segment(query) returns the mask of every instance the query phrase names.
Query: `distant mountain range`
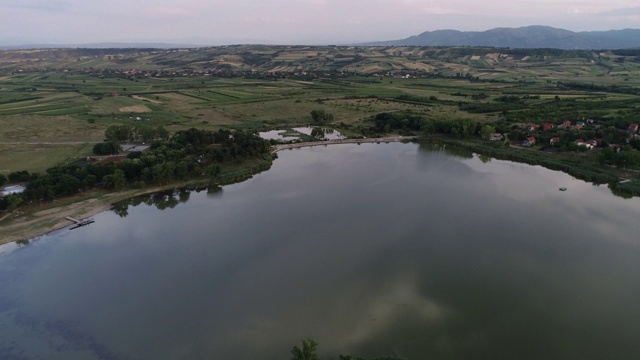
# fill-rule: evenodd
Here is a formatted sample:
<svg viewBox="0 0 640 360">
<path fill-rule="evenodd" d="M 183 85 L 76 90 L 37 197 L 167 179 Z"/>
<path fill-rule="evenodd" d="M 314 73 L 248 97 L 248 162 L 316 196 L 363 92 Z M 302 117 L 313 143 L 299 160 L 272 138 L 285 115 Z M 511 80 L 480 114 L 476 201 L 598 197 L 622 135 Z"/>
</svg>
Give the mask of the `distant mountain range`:
<svg viewBox="0 0 640 360">
<path fill-rule="evenodd" d="M 601 31 L 577 32 L 545 26 L 529 26 L 516 28 L 497 28 L 485 31 L 469 31 L 447 30 L 428 31 L 405 39 L 388 41 L 371 42 L 359 45 L 399 46 L 485 46 L 519 48 L 547 48 L 570 49 L 613 49 L 640 48 L 640 29 L 632 29 Z"/>
<path fill-rule="evenodd" d="M 513 48 L 548 48 L 568 50 L 590 49 L 601 50 L 640 48 L 640 29 L 631 29 L 600 31 L 578 32 L 545 26 L 534 25 L 516 28 L 496 28 L 484 31 L 469 31 L 447 30 L 426 31 L 421 34 L 398 40 L 368 42 L 349 45 L 372 46 L 475 46 Z M 217 46 L 245 44 L 273 44 L 273 41 L 261 39 L 217 38 L 192 37 L 172 40 L 160 39 L 119 42 L 87 43 L 81 44 L 23 43 L 0 38 L 0 50 L 24 49 L 71 48 L 154 48 L 158 49 L 181 48 L 191 48 Z"/>
</svg>

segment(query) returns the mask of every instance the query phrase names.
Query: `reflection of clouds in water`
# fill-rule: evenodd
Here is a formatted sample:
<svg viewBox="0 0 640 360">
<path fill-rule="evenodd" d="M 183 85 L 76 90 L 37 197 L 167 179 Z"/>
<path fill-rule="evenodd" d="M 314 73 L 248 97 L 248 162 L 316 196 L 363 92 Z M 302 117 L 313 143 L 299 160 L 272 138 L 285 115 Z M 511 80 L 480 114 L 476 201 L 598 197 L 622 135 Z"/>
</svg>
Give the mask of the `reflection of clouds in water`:
<svg viewBox="0 0 640 360">
<path fill-rule="evenodd" d="M 425 323 L 437 321 L 443 317 L 445 313 L 442 307 L 419 293 L 417 282 L 408 279 L 396 279 L 384 285 L 384 289 L 377 289 L 376 294 L 372 294 L 372 298 L 362 299 L 362 306 L 357 308 L 355 313 L 351 315 L 353 320 L 351 334 L 344 340 L 343 347 L 348 348 L 364 344 L 385 333 L 398 321 L 408 317 Z"/>
<path fill-rule="evenodd" d="M 261 300 L 272 304 L 261 310 L 261 314 L 242 314 L 231 322 L 224 333 L 216 334 L 216 338 L 223 339 L 224 347 L 234 348 L 243 344 L 251 344 L 252 350 L 256 350 L 273 353 L 275 349 L 289 349 L 303 338 L 313 338 L 320 342 L 320 351 L 326 354 L 355 353 L 377 342 L 379 338 L 387 336 L 390 329 L 400 324 L 413 323 L 422 328 L 432 328 L 445 318 L 446 311 L 437 303 L 421 294 L 417 279 L 412 276 L 392 276 L 381 280 L 383 284 L 373 281 L 363 281 L 341 284 L 339 292 L 327 287 L 310 292 L 304 289 L 298 294 L 289 294 L 288 298 L 277 304 L 272 303 L 272 294 Z M 229 353 L 238 352 L 229 349 Z"/>
</svg>

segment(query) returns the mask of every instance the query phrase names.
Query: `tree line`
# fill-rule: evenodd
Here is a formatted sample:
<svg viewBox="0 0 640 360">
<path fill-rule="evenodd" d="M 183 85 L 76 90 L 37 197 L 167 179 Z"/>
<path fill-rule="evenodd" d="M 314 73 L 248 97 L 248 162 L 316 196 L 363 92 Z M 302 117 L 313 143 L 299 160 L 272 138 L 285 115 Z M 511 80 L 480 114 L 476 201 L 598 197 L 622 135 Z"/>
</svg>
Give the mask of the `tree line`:
<svg viewBox="0 0 640 360">
<path fill-rule="evenodd" d="M 486 137 L 495 132 L 495 127 L 477 121 L 466 119 L 443 120 L 431 119 L 425 118 L 421 116 L 403 112 L 398 112 L 390 113 L 384 112 L 378 114 L 373 117 L 373 129 L 380 133 L 387 133 L 393 130 L 399 131 L 401 133 L 412 134 L 415 132 L 420 132 L 424 134 L 443 134 L 450 135 L 457 138 L 464 138 L 475 135 Z"/>
<path fill-rule="evenodd" d="M 9 174 L 9 181 L 26 183 L 26 190 L 21 194 L 15 194 L 4 198 L 0 202 L 0 211 L 10 208 L 9 200 L 15 201 L 14 197 L 25 203 L 38 203 L 47 202 L 59 197 L 71 195 L 95 187 L 118 190 L 133 186 L 139 188 L 152 184 L 165 184 L 174 181 L 208 176 L 214 178 L 218 176 L 225 165 L 234 163 L 238 164 L 250 159 L 271 162 L 270 147 L 269 143 L 255 135 L 241 131 L 219 130 L 215 132 L 193 129 L 178 131 L 166 141 L 157 141 L 152 143 L 149 150 L 145 152 L 130 152 L 122 161 L 112 162 L 97 162 L 85 164 L 74 163 L 69 165 L 50 168 L 43 174 L 21 171 Z"/>
</svg>

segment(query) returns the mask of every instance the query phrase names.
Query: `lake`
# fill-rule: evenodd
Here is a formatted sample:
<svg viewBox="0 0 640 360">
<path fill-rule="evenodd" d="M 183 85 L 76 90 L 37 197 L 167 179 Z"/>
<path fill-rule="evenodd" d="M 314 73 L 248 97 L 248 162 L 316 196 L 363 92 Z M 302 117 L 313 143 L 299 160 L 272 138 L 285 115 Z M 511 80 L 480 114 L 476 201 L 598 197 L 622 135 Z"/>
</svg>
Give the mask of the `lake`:
<svg viewBox="0 0 640 360">
<path fill-rule="evenodd" d="M 616 197 L 608 190 L 544 168 L 486 158 L 432 144 L 389 143 L 316 147 L 282 151 L 271 169 L 244 182 L 223 187 L 220 191 L 183 191 L 135 200 L 95 217 L 96 223 L 74 230 L 62 230 L 31 241 L 28 245 L 9 244 L 0 248 L 0 359 L 289 359 L 291 347 L 306 338 L 317 339 L 320 359 L 337 359 L 339 354 L 373 357 L 391 355 L 411 359 L 595 359 L 632 359 L 640 357 L 640 201 Z"/>
</svg>

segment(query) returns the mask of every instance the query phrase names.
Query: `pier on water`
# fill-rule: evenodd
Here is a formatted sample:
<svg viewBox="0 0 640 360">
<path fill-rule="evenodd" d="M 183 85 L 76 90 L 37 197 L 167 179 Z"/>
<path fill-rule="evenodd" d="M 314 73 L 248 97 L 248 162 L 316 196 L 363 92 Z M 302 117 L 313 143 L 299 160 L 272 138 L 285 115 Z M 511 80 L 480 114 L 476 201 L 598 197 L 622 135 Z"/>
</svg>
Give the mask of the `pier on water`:
<svg viewBox="0 0 640 360">
<path fill-rule="evenodd" d="M 79 220 L 69 216 L 68 216 L 64 218 L 74 223 L 74 224 L 75 225 L 70 228 L 71 230 L 74 229 L 88 225 L 95 222 L 93 219 L 87 219 Z"/>
</svg>

